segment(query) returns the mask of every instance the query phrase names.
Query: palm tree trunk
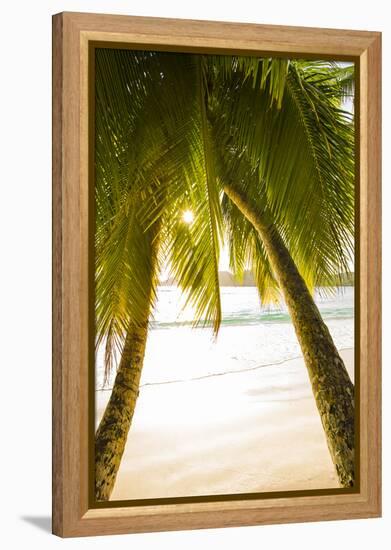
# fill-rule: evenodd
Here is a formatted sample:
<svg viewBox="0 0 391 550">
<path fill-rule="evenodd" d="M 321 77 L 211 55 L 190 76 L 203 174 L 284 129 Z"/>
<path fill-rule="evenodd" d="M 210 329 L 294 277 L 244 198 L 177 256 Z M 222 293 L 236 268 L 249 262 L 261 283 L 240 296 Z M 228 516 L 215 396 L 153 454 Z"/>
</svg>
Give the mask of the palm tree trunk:
<svg viewBox="0 0 391 550">
<path fill-rule="evenodd" d="M 311 383 L 313 392 L 326 436 L 328 446 L 342 487 L 350 487 L 354 485 L 354 433 L 355 427 L 354 416 L 354 387 L 342 360 L 334 344 L 330 334 L 309 291 L 279 233 L 273 225 L 264 222 L 261 215 L 251 204 L 247 196 L 230 185 L 225 185 L 224 190 L 227 195 L 252 224 L 259 233 L 282 291 L 301 347 Z"/>
<path fill-rule="evenodd" d="M 143 326 L 131 326 L 127 334 L 119 366 L 110 398 L 96 433 L 95 442 L 95 487 L 97 500 L 108 500 L 112 492 L 131 424 L 139 391 L 139 386 L 146 344 L 148 329 L 147 323 Z"/>
</svg>

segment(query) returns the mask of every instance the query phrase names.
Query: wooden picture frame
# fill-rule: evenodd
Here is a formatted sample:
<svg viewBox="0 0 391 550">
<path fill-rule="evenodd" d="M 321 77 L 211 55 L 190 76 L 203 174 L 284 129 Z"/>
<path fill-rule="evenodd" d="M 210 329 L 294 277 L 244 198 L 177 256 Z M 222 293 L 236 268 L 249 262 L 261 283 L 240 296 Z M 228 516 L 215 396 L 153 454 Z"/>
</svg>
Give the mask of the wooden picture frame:
<svg viewBox="0 0 391 550">
<path fill-rule="evenodd" d="M 380 215 L 381 177 L 381 128 L 380 124 L 381 92 L 381 34 L 376 32 L 289 27 L 74 13 L 62 13 L 53 16 L 53 533 L 62 537 L 268 524 L 279 523 L 377 517 L 381 514 L 381 289 Z M 360 340 L 355 347 L 360 366 L 359 389 L 359 487 L 357 491 L 338 494 L 287 496 L 202 502 L 198 501 L 125 507 L 89 507 L 89 457 L 88 435 L 91 423 L 88 406 L 91 389 L 88 384 L 89 316 L 89 262 L 88 247 L 89 221 L 88 198 L 89 194 L 88 167 L 90 150 L 88 108 L 89 44 L 105 42 L 143 46 L 160 50 L 253 54 L 257 53 L 299 57 L 332 57 L 354 61 L 358 70 L 358 133 L 357 140 L 359 191 L 359 254 L 356 259 L 359 270 L 359 317 Z"/>
</svg>

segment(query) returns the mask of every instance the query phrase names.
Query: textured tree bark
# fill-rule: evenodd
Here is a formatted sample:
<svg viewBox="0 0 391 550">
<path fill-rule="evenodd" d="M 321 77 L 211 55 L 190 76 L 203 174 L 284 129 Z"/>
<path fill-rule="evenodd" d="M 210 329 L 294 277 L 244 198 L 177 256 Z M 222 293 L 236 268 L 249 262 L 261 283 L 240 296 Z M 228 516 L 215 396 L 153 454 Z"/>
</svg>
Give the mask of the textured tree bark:
<svg viewBox="0 0 391 550">
<path fill-rule="evenodd" d="M 131 424 L 139 391 L 139 386 L 146 344 L 148 329 L 147 322 L 143 327 L 131 326 L 127 334 L 121 359 L 110 398 L 96 433 L 95 442 L 95 487 L 97 500 L 108 500 L 112 492 Z"/>
<path fill-rule="evenodd" d="M 354 414 L 354 388 L 344 364 L 334 344 L 331 336 L 308 289 L 280 235 L 273 225 L 265 223 L 259 213 L 251 204 L 247 196 L 230 185 L 225 185 L 224 190 L 227 195 L 258 231 L 269 257 L 271 265 L 282 291 L 301 347 L 311 383 L 313 392 L 326 436 L 328 445 L 340 482 L 343 487 L 353 487 L 355 478 L 354 465 L 354 433 L 355 429 Z"/>
</svg>

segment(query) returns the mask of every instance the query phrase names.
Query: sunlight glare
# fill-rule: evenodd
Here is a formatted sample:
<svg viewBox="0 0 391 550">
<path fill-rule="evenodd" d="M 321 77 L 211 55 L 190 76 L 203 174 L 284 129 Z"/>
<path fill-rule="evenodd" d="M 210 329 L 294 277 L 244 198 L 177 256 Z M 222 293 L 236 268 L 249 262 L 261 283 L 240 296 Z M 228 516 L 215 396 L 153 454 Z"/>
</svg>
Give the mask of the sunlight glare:
<svg viewBox="0 0 391 550">
<path fill-rule="evenodd" d="M 183 221 L 188 224 L 192 223 L 194 219 L 194 215 L 192 211 L 190 210 L 185 210 L 183 214 Z"/>
</svg>

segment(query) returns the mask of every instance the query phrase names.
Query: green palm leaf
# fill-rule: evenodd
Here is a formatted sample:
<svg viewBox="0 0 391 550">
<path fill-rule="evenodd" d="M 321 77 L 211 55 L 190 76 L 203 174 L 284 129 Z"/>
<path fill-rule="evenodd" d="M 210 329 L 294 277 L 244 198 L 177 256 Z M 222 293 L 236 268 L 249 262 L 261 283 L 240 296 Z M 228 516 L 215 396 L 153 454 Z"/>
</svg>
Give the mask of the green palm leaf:
<svg viewBox="0 0 391 550">
<path fill-rule="evenodd" d="M 188 299 L 195 309 L 195 321 L 212 322 L 216 333 L 222 318 L 218 280 L 218 258 L 221 235 L 221 215 L 218 191 L 216 187 L 206 125 L 205 98 L 205 71 L 197 57 L 166 54 L 123 52 L 115 50 L 98 50 L 97 55 L 96 134 L 96 318 L 97 346 L 105 339 L 107 344 L 106 361 L 107 370 L 111 367 L 116 349 L 121 349 L 127 324 L 145 322 L 145 283 L 152 268 L 156 273 L 155 289 L 159 265 L 151 266 L 148 261 L 153 240 L 157 238 L 160 244 L 159 264 L 168 261 L 177 282 L 188 295 Z M 194 221 L 189 227 L 183 222 L 182 213 L 185 208 L 194 211 Z M 149 298 L 152 311 L 156 295 L 154 291 Z"/>
<path fill-rule="evenodd" d="M 215 88 L 215 98 L 210 103 L 211 116 L 215 126 L 215 140 L 223 150 L 229 174 L 236 179 L 239 186 L 246 185 L 238 167 L 246 161 L 257 173 L 257 185 L 247 185 L 245 192 L 253 197 L 253 202 L 266 208 L 282 234 L 301 272 L 311 287 L 318 282 L 334 279 L 336 274 L 347 271 L 352 256 L 354 208 L 354 149 L 351 116 L 340 109 L 341 96 L 339 83 L 333 75 L 326 77 L 326 71 L 317 64 L 290 62 L 288 75 L 284 80 L 285 92 L 279 109 L 270 107 L 269 91 L 252 88 L 239 72 L 228 86 L 223 76 Z"/>
</svg>

